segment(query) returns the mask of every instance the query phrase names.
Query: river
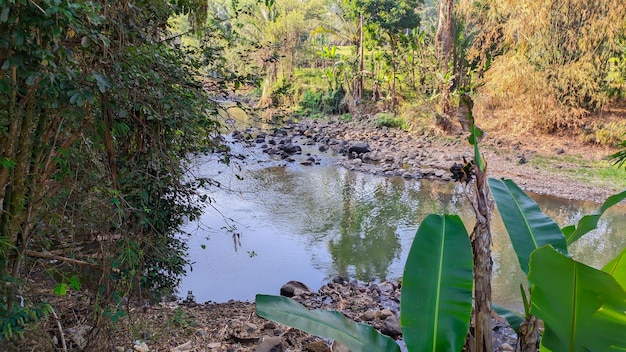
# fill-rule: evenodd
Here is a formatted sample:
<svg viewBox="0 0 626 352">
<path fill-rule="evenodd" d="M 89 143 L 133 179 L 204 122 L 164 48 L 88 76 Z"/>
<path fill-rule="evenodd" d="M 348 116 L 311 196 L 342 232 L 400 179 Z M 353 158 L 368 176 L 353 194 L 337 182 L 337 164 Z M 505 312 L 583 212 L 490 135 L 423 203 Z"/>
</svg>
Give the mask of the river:
<svg viewBox="0 0 626 352">
<path fill-rule="evenodd" d="M 264 154 L 233 143 L 233 153 L 247 156 L 245 162 L 236 161 L 228 165 L 217 162 L 217 156 L 201 156 L 196 159 L 193 167 L 197 176 L 210 177 L 220 182 L 220 186 L 208 191 L 211 200 L 199 221 L 187 224 L 185 230 L 193 235 L 188 240 L 192 265 L 180 286 L 180 296 L 192 290 L 198 302 L 238 300 L 252 301 L 257 293 L 277 294 L 283 284 L 291 280 L 302 281 L 315 291 L 337 274 L 362 281 L 380 281 L 400 278 L 410 245 L 421 220 L 431 213 L 459 213 L 469 231 L 474 225 L 474 217 L 463 186 L 457 183 L 384 177 L 350 171 L 334 165 L 334 157 L 323 154 L 319 155 L 319 165 L 310 166 L 271 160 Z M 579 240 L 569 251 L 574 258 L 594 267 L 601 267 L 626 246 L 626 207 L 613 207 L 602 217 L 598 229 Z M 519 284 L 527 285 L 497 211 L 492 221 L 494 270 L 493 281 L 493 301 L 521 311 Z M 597 207 L 595 203 L 565 200 L 547 196 L 531 195 L 544 211 L 561 226 L 570 225 Z M 302 155 L 314 151 L 305 148 Z"/>
</svg>

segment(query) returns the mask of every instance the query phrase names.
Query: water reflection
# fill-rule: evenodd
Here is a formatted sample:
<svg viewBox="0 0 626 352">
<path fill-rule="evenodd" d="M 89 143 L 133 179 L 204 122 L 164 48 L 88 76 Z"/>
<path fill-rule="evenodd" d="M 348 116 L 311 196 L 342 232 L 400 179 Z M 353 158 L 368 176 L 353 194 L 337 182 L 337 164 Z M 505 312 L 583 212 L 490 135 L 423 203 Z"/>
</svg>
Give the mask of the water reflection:
<svg viewBox="0 0 626 352">
<path fill-rule="evenodd" d="M 222 188 L 210 191 L 216 208 L 209 207 L 198 223 L 189 224 L 187 230 L 196 233 L 190 240 L 191 258 L 195 263 L 192 271 L 183 280 L 180 291 L 193 290 L 199 301 L 253 300 L 256 293 L 277 293 L 281 285 L 290 280 L 301 280 L 315 290 L 336 274 L 365 281 L 400 278 L 410 245 L 421 220 L 431 213 L 455 213 L 461 216 L 470 231 L 473 224 L 473 214 L 461 184 L 387 178 L 354 172 L 333 166 L 331 160 L 322 160 L 322 166 L 306 167 L 296 163 L 280 164 L 264 159 L 264 155 L 250 155 L 256 162 L 242 170 L 234 169 L 243 180 L 233 175 L 233 168 L 203 159 L 199 160 L 198 169 L 202 176 L 211 176 L 222 182 Z M 582 239 L 570 250 L 575 258 L 596 267 L 601 267 L 626 245 L 626 230 L 625 207 L 609 210 L 602 219 L 597 230 Z M 518 285 L 526 284 L 498 214 L 493 218 L 494 282 L 494 301 L 521 310 Z M 534 196 L 541 208 L 561 225 L 572 223 L 597 207 L 592 203 L 566 201 L 548 197 Z M 235 253 L 231 236 L 233 232 L 241 234 L 242 245 Z"/>
</svg>

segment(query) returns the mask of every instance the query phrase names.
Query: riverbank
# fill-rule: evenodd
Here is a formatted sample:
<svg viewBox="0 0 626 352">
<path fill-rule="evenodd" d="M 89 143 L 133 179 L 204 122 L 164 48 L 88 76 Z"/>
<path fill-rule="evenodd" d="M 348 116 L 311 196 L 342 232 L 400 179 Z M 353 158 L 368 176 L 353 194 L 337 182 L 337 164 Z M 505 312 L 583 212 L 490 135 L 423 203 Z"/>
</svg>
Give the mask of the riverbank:
<svg viewBox="0 0 626 352">
<path fill-rule="evenodd" d="M 197 305 L 192 299 L 180 304 L 172 303 L 139 308 L 131 310 L 132 320 L 124 319 L 121 331 L 132 332 L 136 335 L 134 343 L 120 335 L 116 341 L 117 349 L 121 351 L 138 351 L 145 347 L 152 351 L 199 351 L 216 352 L 220 351 L 263 352 L 285 351 L 334 352 L 343 352 L 342 346 L 333 346 L 332 342 L 302 332 L 261 318 L 256 315 L 253 303 L 234 301 L 219 304 L 210 302 Z M 305 290 L 291 298 L 311 309 L 339 310 L 352 320 L 370 325 L 387 335 L 397 339 L 402 347 L 399 317 L 400 286 L 398 282 L 367 283 L 349 282 L 340 277 L 336 277 L 315 292 Z M 515 333 L 502 318 L 494 317 L 493 322 L 494 351 L 513 351 L 516 341 Z"/>
<path fill-rule="evenodd" d="M 268 132 L 250 128 L 234 135 L 242 142 L 261 149 L 277 158 L 292 162 L 299 161 L 292 156 L 299 153 L 302 145 L 312 146 L 322 152 L 337 155 L 337 163 L 351 170 L 388 176 L 401 176 L 407 178 L 427 178 L 451 181 L 450 167 L 454 164 L 473 159 L 473 147 L 466 141 L 467 135 L 460 133 L 450 136 L 437 134 L 433 129 L 423 129 L 419 132 L 411 132 L 385 127 L 376 127 L 375 117 L 365 117 L 359 120 L 346 121 L 339 118 L 323 119 L 308 119 L 296 122 L 289 122 Z M 532 139 L 513 139 L 497 133 L 489 133 L 481 143 L 481 151 L 488 165 L 489 176 L 499 178 L 503 177 L 512 179 L 525 191 L 567 199 L 602 202 L 609 196 L 622 190 L 626 185 L 623 171 L 612 167 L 605 158 L 615 151 L 608 148 L 586 145 L 568 137 L 537 136 Z M 303 163 L 315 163 L 315 154 Z"/>
</svg>

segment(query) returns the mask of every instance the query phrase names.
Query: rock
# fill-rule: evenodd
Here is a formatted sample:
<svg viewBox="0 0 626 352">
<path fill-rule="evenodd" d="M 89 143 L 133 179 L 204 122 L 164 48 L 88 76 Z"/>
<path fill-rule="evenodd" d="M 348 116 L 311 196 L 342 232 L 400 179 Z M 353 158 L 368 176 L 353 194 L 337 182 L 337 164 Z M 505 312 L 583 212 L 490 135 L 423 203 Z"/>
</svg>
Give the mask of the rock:
<svg viewBox="0 0 626 352">
<path fill-rule="evenodd" d="M 282 149 L 283 151 L 289 154 L 293 154 L 298 153 L 302 151 L 302 149 L 300 146 L 292 144 L 293 143 L 289 143 L 283 146 Z"/>
<path fill-rule="evenodd" d="M 72 339 L 81 350 L 87 346 L 88 339 L 87 341 L 87 336 L 91 330 L 92 327 L 88 325 L 78 325 L 77 327 L 68 329 L 67 331 L 69 335 L 70 335 Z"/>
<path fill-rule="evenodd" d="M 192 343 L 191 341 L 190 341 L 185 342 L 185 343 L 175 347 L 176 348 L 171 349 L 170 352 L 183 352 L 191 350 L 193 348 Z"/>
<path fill-rule="evenodd" d="M 206 345 L 206 347 L 210 349 L 216 349 L 221 347 L 222 345 L 222 343 L 220 342 L 213 342 Z"/>
<path fill-rule="evenodd" d="M 340 284 L 344 284 L 346 283 L 346 279 L 339 275 L 335 275 L 331 280 L 332 283 Z"/>
<path fill-rule="evenodd" d="M 258 328 L 258 326 L 252 323 L 247 322 L 243 324 L 245 328 L 248 332 L 253 332 L 257 330 Z"/>
<path fill-rule="evenodd" d="M 354 143 L 354 144 L 348 148 L 348 153 L 350 154 L 354 153 L 358 155 L 371 151 L 371 149 L 368 143 L 362 142 Z"/>
<path fill-rule="evenodd" d="M 447 173 L 443 170 L 435 170 L 434 175 L 437 177 L 441 177 L 445 175 Z"/>
<path fill-rule="evenodd" d="M 386 308 L 382 310 L 381 310 L 379 315 L 380 317 L 380 319 L 384 320 L 389 317 L 395 314 L 390 310 Z"/>
<path fill-rule="evenodd" d="M 504 351 L 511 352 L 516 350 L 511 346 L 511 345 L 507 343 L 503 343 L 500 347 L 501 352 L 502 351 Z"/>
<path fill-rule="evenodd" d="M 196 331 L 195 334 L 198 337 L 204 337 L 208 336 L 208 332 L 207 331 L 203 329 L 200 329 Z"/>
<path fill-rule="evenodd" d="M 266 323 L 265 323 L 263 327 L 264 330 L 271 330 L 276 329 L 277 326 L 275 322 L 270 321 Z"/>
<path fill-rule="evenodd" d="M 521 154 L 523 155 L 520 155 L 518 160 L 518 164 L 523 165 L 521 164 L 526 164 L 527 160 L 525 156 L 525 155 Z"/>
<path fill-rule="evenodd" d="M 281 337 L 264 335 L 259 339 L 259 343 L 257 345 L 252 352 L 283 352 L 283 341 Z"/>
<path fill-rule="evenodd" d="M 370 321 L 376 318 L 376 311 L 375 311 L 371 309 L 369 310 L 368 310 L 362 314 L 361 319 L 365 321 Z"/>
<path fill-rule="evenodd" d="M 192 291 L 188 291 L 187 296 L 183 302 L 184 305 L 190 305 L 192 306 L 196 304 L 195 296 L 194 296 Z"/>
<path fill-rule="evenodd" d="M 280 289 L 280 295 L 287 297 L 291 297 L 298 296 L 304 293 L 312 293 L 312 290 L 303 283 L 298 281 L 294 281 L 292 280 L 283 285 Z"/>
<path fill-rule="evenodd" d="M 382 333 L 391 337 L 396 337 L 401 335 L 402 334 L 400 324 L 398 317 L 394 314 L 385 319 L 382 326 L 381 331 Z"/>
<path fill-rule="evenodd" d="M 351 352 L 351 350 L 347 347 L 339 342 L 334 340 L 331 346 L 331 351 L 334 352 Z"/>
<path fill-rule="evenodd" d="M 133 347 L 134 351 L 141 352 L 148 352 L 151 350 L 145 342 L 141 342 L 140 344 L 135 344 Z"/>
<path fill-rule="evenodd" d="M 330 352 L 330 349 L 324 341 L 315 341 L 305 346 L 305 351 L 310 352 Z"/>
</svg>

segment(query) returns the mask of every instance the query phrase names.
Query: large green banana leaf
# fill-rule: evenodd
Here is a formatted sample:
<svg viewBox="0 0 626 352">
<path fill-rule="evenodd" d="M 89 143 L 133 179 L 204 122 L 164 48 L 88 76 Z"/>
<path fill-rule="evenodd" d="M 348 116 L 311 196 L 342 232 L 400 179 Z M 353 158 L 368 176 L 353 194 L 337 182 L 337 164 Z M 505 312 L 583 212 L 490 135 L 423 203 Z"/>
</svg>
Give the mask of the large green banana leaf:
<svg viewBox="0 0 626 352">
<path fill-rule="evenodd" d="M 528 274 L 530 255 L 534 250 L 547 244 L 551 245 L 563 254 L 567 254 L 566 240 L 558 225 L 549 217 L 543 213 L 535 201 L 528 197 L 512 180 L 504 179 L 500 180 L 489 178 L 489 185 L 519 261 L 521 268 L 524 273 Z"/>
<path fill-rule="evenodd" d="M 531 297 L 531 313 L 544 321 L 545 329 L 541 344 L 551 351 L 616 351 L 626 349 L 626 291 L 608 274 L 585 265 L 563 255 L 550 246 L 545 246 L 538 249 L 531 255 L 529 279 L 533 285 Z"/>
<path fill-rule="evenodd" d="M 578 222 L 578 226 L 574 225 L 567 226 L 562 229 L 563 234 L 565 235 L 568 245 L 571 244 L 590 231 L 595 229 L 600 218 L 607 209 L 617 204 L 626 198 L 626 190 L 625 190 L 617 194 L 612 195 L 597 209 L 591 214 L 583 216 Z"/>
<path fill-rule="evenodd" d="M 620 254 L 608 263 L 601 269 L 611 275 L 622 287 L 622 288 L 626 290 L 626 248 L 623 248 Z"/>
<path fill-rule="evenodd" d="M 371 326 L 354 322 L 338 311 L 323 311 L 319 310 L 313 311 L 287 297 L 257 294 L 256 299 L 256 311 L 259 316 L 301 330 L 310 334 L 339 341 L 353 352 L 400 352 L 399 346 L 393 339 L 381 334 Z"/>
<path fill-rule="evenodd" d="M 411 247 L 405 267 L 402 284 L 401 315 L 401 322 L 403 337 L 409 351 L 413 352 L 424 351 L 461 351 L 468 330 L 472 305 L 473 271 L 472 249 L 465 226 L 457 215 L 438 215 L 430 214 L 420 225 Z"/>
</svg>

